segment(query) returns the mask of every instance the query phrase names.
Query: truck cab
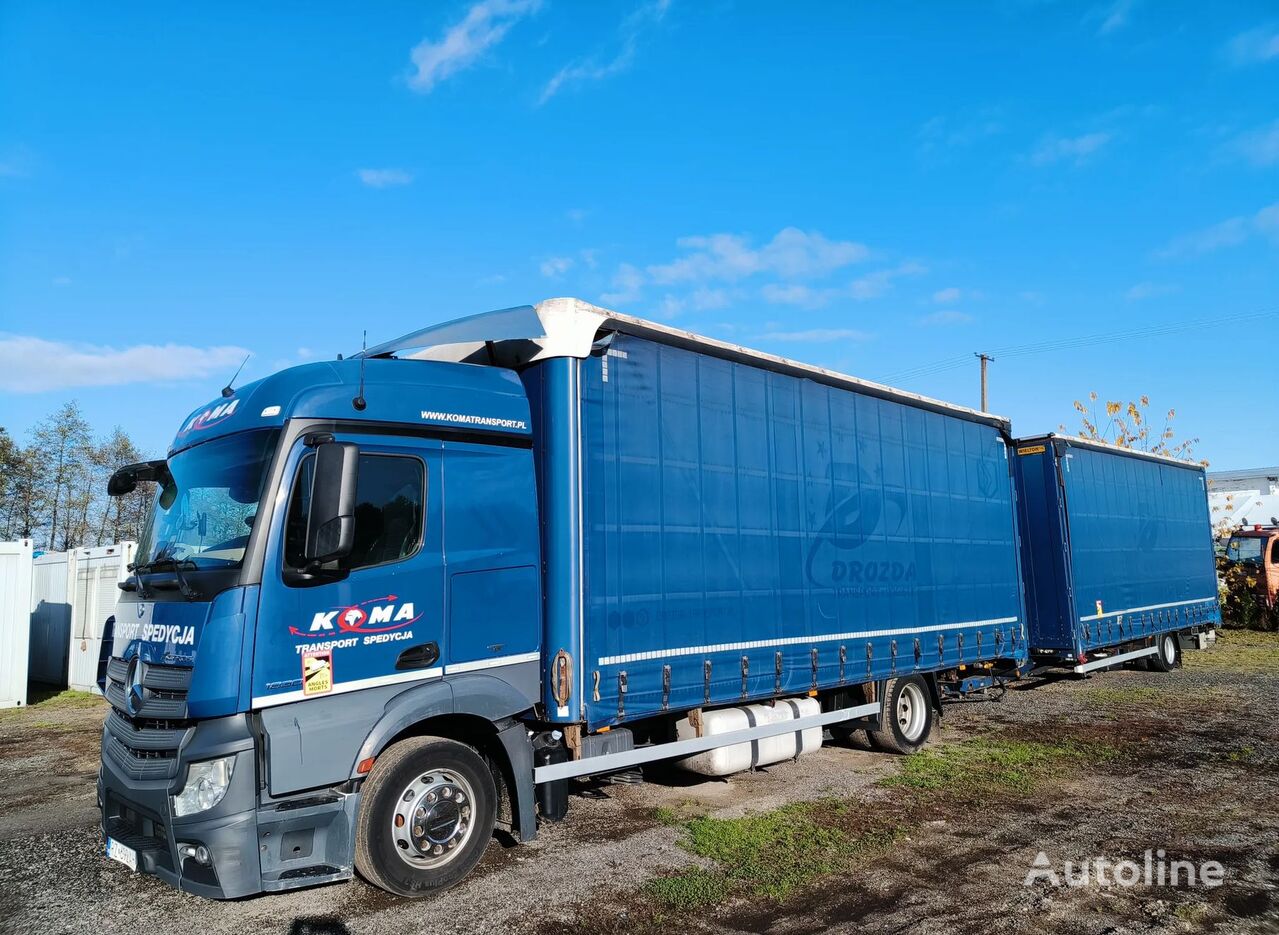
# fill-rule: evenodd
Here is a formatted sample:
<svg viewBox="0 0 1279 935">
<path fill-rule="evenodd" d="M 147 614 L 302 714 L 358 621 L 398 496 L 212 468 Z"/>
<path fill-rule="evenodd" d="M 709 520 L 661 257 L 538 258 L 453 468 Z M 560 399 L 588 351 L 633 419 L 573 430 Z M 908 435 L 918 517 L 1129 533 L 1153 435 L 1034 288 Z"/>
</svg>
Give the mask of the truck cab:
<svg viewBox="0 0 1279 935">
<path fill-rule="evenodd" d="M 199 408 L 184 421 L 164 460 L 124 467 L 111 478 L 113 494 L 153 482 L 157 494 L 119 605 L 104 687 L 111 709 L 104 727 L 98 795 L 112 855 L 187 891 L 226 898 L 349 877 L 361 781 L 385 746 L 429 720 L 434 736 L 465 738 L 482 757 L 436 779 L 452 800 L 442 812 L 423 790 L 402 837 L 385 836 L 424 866 L 447 868 L 477 835 L 466 832 L 501 819 L 519 838 L 533 835 L 532 801 L 504 800 L 500 815 L 473 815 L 474 793 L 456 808 L 460 791 L 487 784 L 506 788 L 498 762 L 524 764 L 531 756 L 526 729 L 513 718 L 531 713 L 538 700 L 541 603 L 539 532 L 528 403 L 518 376 L 501 368 L 441 362 L 370 359 L 312 363 L 278 373 Z"/>
<path fill-rule="evenodd" d="M 1279 602 L 1279 526 L 1268 526 L 1254 525 L 1235 530 L 1228 540 L 1223 557 L 1228 566 L 1243 567 L 1250 579 L 1254 579 L 1256 592 L 1268 608 L 1273 610 Z"/>
</svg>

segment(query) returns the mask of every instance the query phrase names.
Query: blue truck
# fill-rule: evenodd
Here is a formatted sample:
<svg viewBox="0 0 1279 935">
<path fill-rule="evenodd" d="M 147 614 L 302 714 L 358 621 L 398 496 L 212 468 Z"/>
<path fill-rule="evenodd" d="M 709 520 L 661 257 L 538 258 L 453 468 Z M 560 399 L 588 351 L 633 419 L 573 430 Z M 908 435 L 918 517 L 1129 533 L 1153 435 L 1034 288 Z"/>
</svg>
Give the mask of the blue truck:
<svg viewBox="0 0 1279 935">
<path fill-rule="evenodd" d="M 118 608 L 103 681 L 108 702 L 98 794 L 109 856 L 195 894 L 223 899 L 361 876 L 398 895 L 422 896 L 464 877 L 499 830 L 527 842 L 541 820 L 563 818 L 569 780 L 671 759 L 712 776 L 790 758 L 861 729 L 881 750 L 912 751 L 925 742 L 945 696 L 1017 674 L 1028 657 L 1007 421 L 563 298 L 438 325 L 345 359 L 297 366 L 225 394 L 184 420 L 165 459 L 125 466 L 109 482 L 114 495 L 154 482 L 156 499 Z"/>
<path fill-rule="evenodd" d="M 1017 441 L 1015 464 L 1032 664 L 1038 667 L 1069 667 L 1078 675 L 1126 663 L 1144 664 L 1156 671 L 1168 672 L 1179 664 L 1183 647 L 1198 642 L 1199 635 L 1213 635 L 1221 622 L 1204 467 L 1184 461 L 1067 436 L 1051 434 Z"/>
</svg>

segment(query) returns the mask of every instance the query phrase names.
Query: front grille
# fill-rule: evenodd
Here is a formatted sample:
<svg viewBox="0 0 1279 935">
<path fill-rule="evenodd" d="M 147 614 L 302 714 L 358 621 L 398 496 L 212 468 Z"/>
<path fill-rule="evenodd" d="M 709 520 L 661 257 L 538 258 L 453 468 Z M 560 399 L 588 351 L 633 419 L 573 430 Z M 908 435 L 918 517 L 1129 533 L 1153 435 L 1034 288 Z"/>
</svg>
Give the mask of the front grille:
<svg viewBox="0 0 1279 935">
<path fill-rule="evenodd" d="M 105 751 L 117 765 L 135 779 L 167 779 L 176 775 L 178 751 L 186 734 L 194 725 L 187 717 L 187 697 L 193 670 L 188 667 L 169 666 L 113 657 L 108 661 L 105 694 L 113 709 L 106 720 Z"/>
</svg>

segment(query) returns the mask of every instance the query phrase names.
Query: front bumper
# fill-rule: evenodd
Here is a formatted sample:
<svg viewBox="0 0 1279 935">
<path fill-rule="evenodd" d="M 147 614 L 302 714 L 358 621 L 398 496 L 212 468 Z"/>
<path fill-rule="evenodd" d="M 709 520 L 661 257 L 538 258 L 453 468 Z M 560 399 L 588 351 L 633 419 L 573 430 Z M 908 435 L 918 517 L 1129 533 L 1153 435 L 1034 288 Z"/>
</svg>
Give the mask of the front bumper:
<svg viewBox="0 0 1279 935">
<path fill-rule="evenodd" d="M 180 890 L 209 898 L 228 899 L 351 877 L 353 829 L 358 793 L 345 794 L 327 790 L 302 797 L 260 800 L 254 739 L 244 714 L 201 722 L 191 728 L 179 751 L 176 772 L 172 779 L 144 779 L 133 775 L 106 751 L 111 735 L 104 733 L 104 753 L 97 786 L 103 834 L 137 851 L 138 871 L 154 875 Z M 217 807 L 183 818 L 173 817 L 170 798 L 183 787 L 188 762 L 233 755 L 236 762 L 226 795 Z M 179 851 L 185 845 L 206 848 L 210 857 L 205 865 Z"/>
</svg>

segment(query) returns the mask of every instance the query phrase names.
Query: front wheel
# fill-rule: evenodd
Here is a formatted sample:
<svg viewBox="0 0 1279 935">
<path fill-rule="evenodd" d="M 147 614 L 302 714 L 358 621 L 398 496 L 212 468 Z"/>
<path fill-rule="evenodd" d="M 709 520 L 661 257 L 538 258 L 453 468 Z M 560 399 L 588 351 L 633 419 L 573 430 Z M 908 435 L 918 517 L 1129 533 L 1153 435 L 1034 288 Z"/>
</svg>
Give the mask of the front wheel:
<svg viewBox="0 0 1279 935">
<path fill-rule="evenodd" d="M 1156 648 L 1156 653 L 1149 657 L 1149 666 L 1152 671 L 1167 673 L 1171 671 L 1179 665 L 1181 654 L 1179 638 L 1175 632 L 1166 632 L 1157 637 Z"/>
<path fill-rule="evenodd" d="M 884 706 L 879 729 L 866 731 L 871 744 L 877 750 L 902 754 L 913 753 L 922 747 L 931 733 L 934 721 L 934 711 L 929 696 L 927 685 L 921 676 L 909 676 L 890 680 L 887 684 L 884 694 Z"/>
<path fill-rule="evenodd" d="M 490 842 L 494 828 L 496 792 L 492 775 L 483 759 L 469 746 L 444 738 L 424 737 L 402 740 L 382 753 L 364 785 L 356 826 L 355 867 L 364 878 L 384 890 L 406 897 L 423 897 L 459 882 L 477 863 Z"/>
</svg>

